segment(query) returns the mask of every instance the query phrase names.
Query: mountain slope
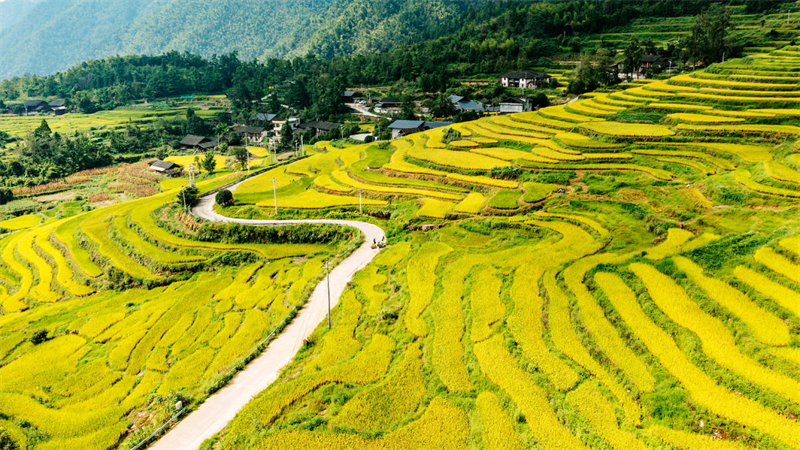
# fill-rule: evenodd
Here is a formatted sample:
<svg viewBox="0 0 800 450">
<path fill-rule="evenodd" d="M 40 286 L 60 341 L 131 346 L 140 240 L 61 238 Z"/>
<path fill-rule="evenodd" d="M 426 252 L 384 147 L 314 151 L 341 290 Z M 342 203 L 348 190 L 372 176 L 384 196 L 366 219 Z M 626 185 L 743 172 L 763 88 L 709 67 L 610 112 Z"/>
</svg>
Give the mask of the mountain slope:
<svg viewBox="0 0 800 450">
<path fill-rule="evenodd" d="M 159 54 L 169 50 L 186 51 L 206 56 L 237 51 L 242 59 L 295 56 L 311 51 L 324 57 L 378 50 L 430 36 L 467 10 L 468 4 L 483 3 L 458 0 L 221 0 L 64 0 L 56 2 L 27 3 L 20 0 L 6 0 L 15 5 L 0 31 L 0 79 L 25 73 L 50 74 L 86 60 L 118 54 Z"/>
</svg>

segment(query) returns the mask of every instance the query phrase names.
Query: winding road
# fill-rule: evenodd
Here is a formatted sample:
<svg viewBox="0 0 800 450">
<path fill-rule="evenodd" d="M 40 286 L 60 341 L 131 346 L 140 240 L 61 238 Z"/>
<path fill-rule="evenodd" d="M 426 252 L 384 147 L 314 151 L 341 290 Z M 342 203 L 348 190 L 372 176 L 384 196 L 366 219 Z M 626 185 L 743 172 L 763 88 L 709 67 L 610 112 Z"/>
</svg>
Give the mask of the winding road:
<svg viewBox="0 0 800 450">
<path fill-rule="evenodd" d="M 154 449 L 198 449 L 205 440 L 222 430 L 251 399 L 277 379 L 282 369 L 290 362 L 305 340 L 326 317 L 328 296 L 326 283 L 324 279 L 316 287 L 308 300 L 291 323 L 252 361 L 223 388 L 209 397 L 200 407 L 186 416 L 149 448 Z M 222 222 L 234 222 L 262 226 L 308 223 L 319 223 L 349 226 L 359 229 L 364 234 L 364 243 L 330 272 L 331 308 L 335 305 L 354 274 L 372 260 L 378 252 L 370 248 L 373 240 L 381 241 L 385 232 L 378 226 L 360 221 L 338 220 L 259 220 L 228 218 L 213 211 L 214 195 L 209 195 L 200 199 L 193 209 L 195 215 L 208 220 Z M 228 189 L 234 191 L 238 184 Z"/>
</svg>

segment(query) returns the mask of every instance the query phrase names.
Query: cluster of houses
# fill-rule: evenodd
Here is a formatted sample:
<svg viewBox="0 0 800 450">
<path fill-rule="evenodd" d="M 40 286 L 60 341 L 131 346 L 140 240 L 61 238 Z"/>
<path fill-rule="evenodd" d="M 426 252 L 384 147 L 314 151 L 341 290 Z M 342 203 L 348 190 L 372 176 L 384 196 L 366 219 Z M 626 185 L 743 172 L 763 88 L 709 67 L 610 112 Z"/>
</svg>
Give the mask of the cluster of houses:
<svg viewBox="0 0 800 450">
<path fill-rule="evenodd" d="M 39 115 L 45 113 L 49 113 L 52 115 L 64 115 L 67 111 L 65 104 L 65 100 L 61 99 L 54 99 L 49 101 L 41 100 L 27 100 L 22 103 L 22 108 L 16 107 L 20 114 L 24 116 L 30 116 Z M 0 110 L 0 113 L 4 112 L 10 114 L 15 114 L 14 107 L 9 107 L 7 111 Z"/>
</svg>

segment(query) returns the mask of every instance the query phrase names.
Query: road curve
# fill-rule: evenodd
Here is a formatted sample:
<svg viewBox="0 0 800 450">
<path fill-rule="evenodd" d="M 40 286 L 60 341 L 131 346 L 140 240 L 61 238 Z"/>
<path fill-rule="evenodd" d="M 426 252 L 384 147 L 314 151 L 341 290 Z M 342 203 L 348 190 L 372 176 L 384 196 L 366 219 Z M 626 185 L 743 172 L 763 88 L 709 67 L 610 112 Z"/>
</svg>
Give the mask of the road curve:
<svg viewBox="0 0 800 450">
<path fill-rule="evenodd" d="M 276 380 L 281 371 L 292 359 L 307 338 L 327 315 L 327 286 L 324 279 L 315 288 L 308 301 L 293 320 L 276 339 L 271 342 L 261 354 L 252 361 L 223 388 L 209 397 L 200 407 L 188 415 L 149 448 L 153 449 L 198 449 L 204 441 L 223 429 L 252 398 Z M 335 305 L 354 274 L 372 260 L 377 252 L 370 248 L 373 240 L 381 241 L 385 232 L 378 226 L 364 222 L 345 220 L 258 220 L 229 218 L 213 212 L 214 196 L 210 195 L 200 199 L 193 209 L 194 214 L 207 220 L 223 222 L 234 222 L 255 225 L 277 225 L 307 223 L 322 223 L 349 226 L 359 229 L 364 235 L 364 241 L 361 246 L 330 271 L 331 307 Z"/>
</svg>

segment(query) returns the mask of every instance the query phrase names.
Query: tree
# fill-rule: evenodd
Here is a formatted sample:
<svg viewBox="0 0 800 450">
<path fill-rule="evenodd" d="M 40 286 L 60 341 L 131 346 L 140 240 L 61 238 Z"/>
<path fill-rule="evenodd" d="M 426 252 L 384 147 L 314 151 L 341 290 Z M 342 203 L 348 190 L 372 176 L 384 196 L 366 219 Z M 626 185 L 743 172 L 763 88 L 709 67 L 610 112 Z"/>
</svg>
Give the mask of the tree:
<svg viewBox="0 0 800 450">
<path fill-rule="evenodd" d="M 292 127 L 288 121 L 283 124 L 280 133 L 281 138 L 280 143 L 281 149 L 288 150 L 292 148 L 293 136 L 293 132 Z"/>
<path fill-rule="evenodd" d="M 706 66 L 722 60 L 726 52 L 730 52 L 731 47 L 726 38 L 727 32 L 730 25 L 730 10 L 717 3 L 712 3 L 698 15 L 687 45 L 688 59 L 694 63 L 701 62 Z"/>
<path fill-rule="evenodd" d="M 227 206 L 233 203 L 233 195 L 230 190 L 224 189 L 216 193 L 215 199 L 216 203 L 221 206 Z"/>
<path fill-rule="evenodd" d="M 233 147 L 229 152 L 231 156 L 233 156 L 236 162 L 240 166 L 241 170 L 245 170 L 247 168 L 248 156 L 248 150 L 244 147 Z"/>
<path fill-rule="evenodd" d="M 19 445 L 8 432 L 1 428 L 0 429 L 0 450 L 19 450 Z"/>
<path fill-rule="evenodd" d="M 205 155 L 200 164 L 200 165 L 205 171 L 209 173 L 213 173 L 216 167 L 216 161 L 215 156 L 213 150 L 209 150 Z"/>
<path fill-rule="evenodd" d="M 13 192 L 8 188 L 0 188 L 0 205 L 1 205 L 5 204 L 14 199 Z"/>
<path fill-rule="evenodd" d="M 177 193 L 177 201 L 179 205 L 183 208 L 189 209 L 195 204 L 199 197 L 199 190 L 195 187 L 186 187 Z"/>
<path fill-rule="evenodd" d="M 43 329 L 38 329 L 33 332 L 29 338 L 29 340 L 33 345 L 37 345 L 44 342 L 48 339 L 48 334 L 47 330 Z"/>
<path fill-rule="evenodd" d="M 622 70 L 629 78 L 633 78 L 633 73 L 640 67 L 643 51 L 639 43 L 638 38 L 634 37 L 627 45 L 623 52 Z"/>
<path fill-rule="evenodd" d="M 404 95 L 402 100 L 400 113 L 398 118 L 405 120 L 416 120 L 417 118 L 415 111 L 415 105 L 410 95 Z"/>
<path fill-rule="evenodd" d="M 40 126 L 35 129 L 33 133 L 35 137 L 48 137 L 50 136 L 52 132 L 50 127 L 45 119 L 42 119 Z"/>
</svg>

